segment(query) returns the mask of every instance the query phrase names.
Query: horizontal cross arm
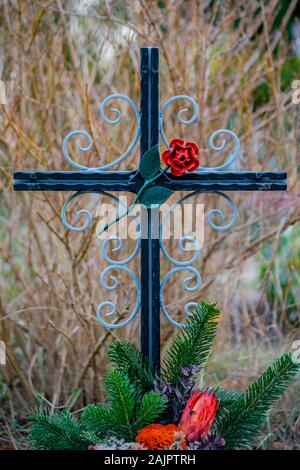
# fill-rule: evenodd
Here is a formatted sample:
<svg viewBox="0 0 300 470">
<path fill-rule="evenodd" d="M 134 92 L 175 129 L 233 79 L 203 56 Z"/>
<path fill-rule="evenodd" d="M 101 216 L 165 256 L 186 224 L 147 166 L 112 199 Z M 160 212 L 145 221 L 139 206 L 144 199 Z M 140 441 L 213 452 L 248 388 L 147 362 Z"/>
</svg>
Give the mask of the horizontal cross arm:
<svg viewBox="0 0 300 470">
<path fill-rule="evenodd" d="M 183 176 L 170 178 L 166 186 L 172 190 L 209 192 L 214 191 L 278 191 L 287 190 L 287 173 L 278 171 L 272 172 L 266 171 L 262 172 L 248 171 L 237 171 L 233 172 L 227 171 L 199 171 L 192 173 L 187 173 Z"/>
<path fill-rule="evenodd" d="M 144 181 L 137 171 L 118 171 L 114 172 L 106 171 L 91 170 L 89 171 L 37 172 L 27 171 L 14 173 L 14 190 L 47 191 L 120 191 L 137 193 L 142 186 Z M 179 177 L 174 177 L 169 173 L 161 178 L 157 183 L 174 191 L 197 191 L 201 192 L 222 191 L 281 191 L 287 189 L 287 172 L 270 172 L 238 171 L 234 172 L 224 171 L 197 171 L 199 172 L 189 173 Z"/>
<path fill-rule="evenodd" d="M 92 170 L 90 171 L 52 171 L 48 172 L 38 171 L 18 171 L 13 174 L 13 186 L 15 191 L 22 191 L 26 190 L 31 191 L 120 191 L 137 193 L 137 184 L 133 179 L 137 172 L 135 171 L 121 171 L 113 172 Z"/>
</svg>

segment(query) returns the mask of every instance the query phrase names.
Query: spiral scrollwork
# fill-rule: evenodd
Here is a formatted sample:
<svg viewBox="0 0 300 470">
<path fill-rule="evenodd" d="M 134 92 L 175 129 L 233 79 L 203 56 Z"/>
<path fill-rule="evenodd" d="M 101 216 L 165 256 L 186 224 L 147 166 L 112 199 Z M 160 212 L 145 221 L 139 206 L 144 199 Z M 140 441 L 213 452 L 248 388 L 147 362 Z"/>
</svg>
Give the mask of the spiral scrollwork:
<svg viewBox="0 0 300 470">
<path fill-rule="evenodd" d="M 108 274 L 113 270 L 118 270 L 128 274 L 131 278 L 136 288 L 137 292 L 137 299 L 135 307 L 133 311 L 127 319 L 122 321 L 118 323 L 111 323 L 106 321 L 104 317 L 113 317 L 116 313 L 116 304 L 111 301 L 106 301 L 102 302 L 98 305 L 97 312 L 97 318 L 100 324 L 106 328 L 113 329 L 117 329 L 127 325 L 134 320 L 140 308 L 141 298 L 141 288 L 139 279 L 133 271 L 127 267 L 119 264 L 113 264 L 113 265 L 106 267 L 102 272 L 100 276 L 100 282 L 103 288 L 109 291 L 116 290 L 119 286 L 119 282 L 117 278 L 111 274 Z M 104 312 L 105 308 L 107 310 L 105 314 Z"/>
<path fill-rule="evenodd" d="M 97 308 L 97 319 L 102 326 L 112 329 L 116 329 L 126 325 L 133 321 L 140 309 L 141 297 L 140 291 L 141 291 L 140 281 L 134 272 L 126 266 L 136 258 L 139 252 L 141 244 L 141 240 L 139 236 L 135 239 L 135 246 L 131 255 L 123 259 L 114 259 L 113 255 L 121 252 L 124 246 L 124 240 L 119 236 L 113 235 L 104 239 L 102 243 L 101 253 L 102 257 L 109 265 L 102 272 L 100 276 L 100 283 L 103 288 L 108 291 L 112 291 L 117 289 L 119 285 L 118 279 L 110 273 L 115 270 L 129 275 L 135 284 L 137 293 L 137 299 L 133 311 L 126 320 L 116 323 L 109 323 L 105 318 L 113 317 L 116 313 L 116 306 L 114 302 L 110 301 L 105 301 L 100 303 Z M 82 215 L 87 219 L 81 226 L 77 227 L 68 222 L 66 217 L 66 213 L 70 203 L 76 198 L 86 194 L 100 194 L 108 197 L 118 204 L 118 214 L 120 205 L 126 211 L 128 207 L 115 196 L 109 193 L 103 191 L 85 192 L 79 191 L 68 198 L 64 204 L 61 213 L 61 217 L 64 225 L 70 230 L 76 232 L 81 232 L 90 227 L 93 221 L 93 217 L 89 210 L 85 209 L 78 210 L 75 215 L 75 220 L 77 223 Z M 140 229 L 136 214 L 130 213 L 129 215 L 135 222 L 136 229 L 138 235 Z"/>
<path fill-rule="evenodd" d="M 118 125 L 121 121 L 122 115 L 121 111 L 115 108 L 109 108 L 109 110 L 117 116 L 113 119 L 109 118 L 106 113 L 106 106 L 113 100 L 121 100 L 127 102 L 133 110 L 136 117 L 137 123 L 134 135 L 129 145 L 124 153 L 109 164 L 101 165 L 97 167 L 89 167 L 79 164 L 73 160 L 68 151 L 68 144 L 74 137 L 78 137 L 77 142 L 77 148 L 82 152 L 86 153 L 92 149 L 93 145 L 93 140 L 91 135 L 86 130 L 75 130 L 69 133 L 64 139 L 62 148 L 65 159 L 74 167 L 79 170 L 107 170 L 121 163 L 133 150 L 137 144 L 140 131 L 140 113 L 134 102 L 127 96 L 119 94 L 114 94 L 105 98 L 101 103 L 99 107 L 99 112 L 100 116 L 107 124 L 114 125 Z M 84 146 L 81 141 L 83 138 L 88 143 Z"/>
<path fill-rule="evenodd" d="M 160 246 L 162 251 L 164 255 L 170 262 L 176 266 L 188 266 L 194 263 L 198 257 L 200 252 L 199 244 L 197 240 L 191 236 L 185 235 L 178 239 L 178 243 L 179 251 L 186 253 L 191 251 L 195 251 L 193 255 L 190 259 L 183 261 L 177 260 L 169 254 L 165 246 L 164 239 L 164 228 L 169 219 L 171 214 L 175 212 L 176 208 L 184 203 L 184 201 L 196 193 L 194 192 L 181 198 L 174 204 L 171 207 L 164 216 L 162 222 L 160 232 Z M 192 244 L 192 248 L 187 249 L 186 246 L 187 242 Z"/>
<path fill-rule="evenodd" d="M 178 272 L 188 271 L 192 275 L 187 277 L 183 281 L 183 287 L 186 291 L 190 292 L 194 292 L 198 290 L 201 286 L 202 281 L 200 273 L 192 266 L 182 266 L 180 267 L 176 267 L 170 270 L 165 276 L 161 283 L 160 292 L 160 302 L 161 308 L 163 313 L 170 323 L 174 325 L 179 328 L 183 328 L 187 326 L 186 324 L 178 322 L 171 317 L 166 308 L 164 300 L 164 292 L 165 286 L 168 281 L 172 276 Z M 187 302 L 184 307 L 184 313 L 189 317 L 193 315 L 190 309 L 196 307 L 198 303 L 192 302 Z"/>
<path fill-rule="evenodd" d="M 86 218 L 86 222 L 82 225 L 78 227 L 75 226 L 68 222 L 66 217 L 66 213 L 69 206 L 72 201 L 77 198 L 85 194 L 86 194 L 86 192 L 80 191 L 78 191 L 66 199 L 66 200 L 61 210 L 61 218 L 63 223 L 66 228 L 72 231 L 77 232 L 82 232 L 84 231 L 91 226 L 93 219 L 93 218 L 90 212 L 86 209 L 82 209 L 76 212 L 75 217 L 75 222 L 79 222 L 80 216 L 82 216 Z"/>
<path fill-rule="evenodd" d="M 165 286 L 168 281 L 174 274 L 186 270 L 193 274 L 183 280 L 183 286 L 186 291 L 193 292 L 197 291 L 201 286 L 202 282 L 200 274 L 193 265 L 199 257 L 200 251 L 199 242 L 193 237 L 186 235 L 181 237 L 178 241 L 179 252 L 184 252 L 195 251 L 189 259 L 184 261 L 173 258 L 167 250 L 164 243 L 163 232 L 164 226 L 167 222 L 170 215 L 178 205 L 182 204 L 189 198 L 199 193 L 195 191 L 178 200 L 167 212 L 162 221 L 161 228 L 160 246 L 163 253 L 167 260 L 175 266 L 165 276 L 161 283 L 160 292 L 160 300 L 161 308 L 166 318 L 174 325 L 181 328 L 187 326 L 173 319 L 168 312 L 164 300 L 164 292 Z M 215 191 L 210 193 L 223 197 L 229 206 L 231 213 L 231 218 L 226 224 L 219 225 L 226 220 L 226 216 L 223 210 L 217 209 L 213 209 L 208 212 L 208 223 L 211 228 L 218 231 L 224 231 L 228 230 L 234 226 L 237 220 L 238 214 L 238 210 L 236 205 L 232 199 L 227 195 L 219 191 Z M 189 302 L 185 304 L 183 311 L 188 317 L 192 315 L 192 309 L 198 304 L 194 302 Z M 213 221 L 214 217 L 219 218 L 219 224 Z M 192 245 L 188 250 L 185 245 L 187 242 Z M 191 287 L 191 280 L 196 280 Z"/>
<path fill-rule="evenodd" d="M 179 100 L 185 100 L 189 102 L 192 106 L 193 114 L 189 119 L 185 119 L 181 116 L 185 113 L 189 111 L 189 108 L 185 108 L 180 110 L 177 115 L 177 118 L 181 124 L 187 125 L 192 123 L 196 121 L 199 115 L 199 108 L 197 102 L 193 98 L 186 95 L 177 95 L 168 100 L 163 106 L 160 112 L 160 134 L 163 141 L 167 148 L 170 149 L 169 143 L 165 134 L 164 129 L 164 117 L 166 112 L 170 105 Z"/>
<path fill-rule="evenodd" d="M 197 171 L 210 170 L 223 170 L 229 166 L 237 159 L 240 157 L 241 148 L 240 147 L 240 142 L 238 136 L 233 132 L 227 129 L 219 129 L 212 134 L 209 139 L 209 146 L 212 151 L 220 152 L 225 149 L 227 141 L 223 138 L 219 145 L 215 145 L 216 138 L 221 135 L 226 135 L 233 139 L 234 144 L 234 148 L 232 152 L 223 164 L 213 167 L 201 167 L 201 165 Z"/>
<path fill-rule="evenodd" d="M 140 281 L 134 272 L 126 266 L 136 258 L 139 252 L 141 244 L 141 240 L 139 236 L 136 240 L 134 249 L 131 255 L 121 260 L 114 259 L 109 253 L 109 248 L 112 254 L 119 253 L 121 252 L 124 246 L 124 240 L 119 236 L 113 235 L 103 240 L 101 252 L 102 257 L 109 265 L 103 271 L 100 276 L 100 284 L 105 290 L 112 291 L 117 289 L 119 285 L 119 282 L 117 278 L 109 273 L 113 270 L 128 274 L 131 278 L 136 288 L 136 292 L 137 300 L 133 311 L 126 320 L 116 323 L 106 322 L 105 317 L 112 317 L 117 314 L 115 302 L 109 301 L 104 301 L 99 304 L 97 310 L 97 319 L 102 326 L 112 329 L 117 329 L 129 324 L 136 316 L 140 308 L 141 298 L 141 286 Z M 135 222 L 137 233 L 139 233 L 139 224 L 135 214 L 130 213 L 129 215 Z M 108 195 L 113 199 L 118 201 L 122 205 L 124 210 L 128 208 L 113 195 Z M 106 280 L 108 275 L 110 283 Z M 106 313 L 103 312 L 107 309 Z"/>
<path fill-rule="evenodd" d="M 219 195 L 224 198 L 227 202 L 232 213 L 231 218 L 229 222 L 222 225 L 218 225 L 212 221 L 214 216 L 220 217 L 218 218 L 223 223 L 226 217 L 223 211 L 219 209 L 213 209 L 208 212 L 208 223 L 213 230 L 222 231 L 226 231 L 232 228 L 236 224 L 238 216 L 238 209 L 235 203 L 229 196 L 224 193 L 219 191 L 216 191 L 211 194 Z"/>
<path fill-rule="evenodd" d="M 183 197 L 176 202 L 167 212 L 162 220 L 161 229 L 160 246 L 163 253 L 167 260 L 175 266 L 165 276 L 160 287 L 160 303 L 162 311 L 166 318 L 174 325 L 180 328 L 186 327 L 185 323 L 180 323 L 172 318 L 168 312 L 164 300 L 164 293 L 165 285 L 172 276 L 178 272 L 182 272 L 187 271 L 193 275 L 185 278 L 183 281 L 183 286 L 186 291 L 191 292 L 197 291 L 201 286 L 202 281 L 201 276 L 195 267 L 192 266 L 198 258 L 200 253 L 200 248 L 198 240 L 191 236 L 187 235 L 183 235 L 178 241 L 179 252 L 186 253 L 193 251 L 192 256 L 186 260 L 179 260 L 170 255 L 165 246 L 163 234 L 164 227 L 168 220 L 172 212 L 188 198 L 195 194 L 195 192 Z M 189 318 L 192 314 L 191 309 L 195 307 L 198 304 L 194 302 L 187 302 L 184 307 L 183 311 Z M 190 247 L 188 249 L 185 245 L 189 243 Z M 194 278 L 194 282 L 191 286 L 191 284 Z"/>
</svg>

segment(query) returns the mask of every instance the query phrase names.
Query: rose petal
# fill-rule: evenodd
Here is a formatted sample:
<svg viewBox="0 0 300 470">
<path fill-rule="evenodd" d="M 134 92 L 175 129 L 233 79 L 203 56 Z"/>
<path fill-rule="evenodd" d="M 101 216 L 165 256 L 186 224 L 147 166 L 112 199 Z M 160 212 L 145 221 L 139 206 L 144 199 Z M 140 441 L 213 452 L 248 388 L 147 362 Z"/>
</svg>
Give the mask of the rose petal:
<svg viewBox="0 0 300 470">
<path fill-rule="evenodd" d="M 168 150 L 167 150 L 163 152 L 162 155 L 162 160 L 165 164 L 169 164 L 167 162 L 169 155 L 170 157 L 171 152 Z"/>
<path fill-rule="evenodd" d="M 176 146 L 177 144 L 181 145 L 184 144 L 184 141 L 185 140 L 176 138 L 174 139 L 169 143 L 170 147 Z"/>
<path fill-rule="evenodd" d="M 185 167 L 186 171 L 192 172 L 193 171 L 198 167 L 194 165 L 196 164 L 193 162 L 192 162 L 187 166 Z"/>
<path fill-rule="evenodd" d="M 185 172 L 185 170 L 183 169 L 179 170 L 174 168 L 173 166 L 171 169 L 171 174 L 174 176 L 182 176 Z"/>
<path fill-rule="evenodd" d="M 173 167 L 173 163 L 178 166 L 178 167 L 183 168 L 186 166 L 186 162 L 185 161 L 181 161 L 179 158 L 175 158 L 172 160 L 172 164 L 171 164 Z"/>
<path fill-rule="evenodd" d="M 186 146 L 192 147 L 196 154 L 200 153 L 199 152 L 199 147 L 193 142 L 189 142 L 191 141 L 187 142 L 186 141 Z"/>
</svg>

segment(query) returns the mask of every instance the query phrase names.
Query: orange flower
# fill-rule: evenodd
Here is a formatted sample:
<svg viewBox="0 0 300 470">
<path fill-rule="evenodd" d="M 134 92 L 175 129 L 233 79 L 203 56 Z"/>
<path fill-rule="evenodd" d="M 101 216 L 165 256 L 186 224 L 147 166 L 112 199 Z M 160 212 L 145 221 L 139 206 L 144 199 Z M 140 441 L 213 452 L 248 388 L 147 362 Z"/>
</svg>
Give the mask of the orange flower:
<svg viewBox="0 0 300 470">
<path fill-rule="evenodd" d="M 155 424 L 151 424 L 139 430 L 135 440 L 146 448 L 150 450 L 162 450 L 170 448 L 170 446 L 179 440 L 180 435 L 180 431 L 178 427 L 172 424 L 167 425 Z M 185 441 L 181 439 L 181 449 L 183 450 L 187 449 Z"/>
<path fill-rule="evenodd" d="M 220 401 L 216 399 L 216 394 L 210 394 L 206 392 L 201 393 L 198 389 L 187 402 L 187 403 L 179 424 L 179 429 L 183 431 L 188 442 L 189 441 L 200 441 L 206 436 L 214 420 Z"/>
</svg>

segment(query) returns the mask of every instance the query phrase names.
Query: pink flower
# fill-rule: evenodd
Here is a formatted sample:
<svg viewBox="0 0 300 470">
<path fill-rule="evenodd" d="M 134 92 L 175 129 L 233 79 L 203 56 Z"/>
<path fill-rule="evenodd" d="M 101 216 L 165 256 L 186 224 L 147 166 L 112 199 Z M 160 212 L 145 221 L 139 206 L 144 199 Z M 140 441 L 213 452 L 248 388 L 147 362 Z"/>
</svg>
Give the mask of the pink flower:
<svg viewBox="0 0 300 470">
<path fill-rule="evenodd" d="M 211 394 L 205 391 L 201 393 L 198 389 L 188 401 L 182 416 L 178 428 L 184 432 L 187 441 L 201 441 L 207 434 L 215 418 L 219 405 L 220 401 L 216 399 L 216 394 Z"/>
</svg>

